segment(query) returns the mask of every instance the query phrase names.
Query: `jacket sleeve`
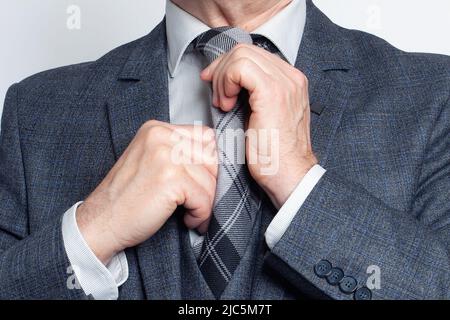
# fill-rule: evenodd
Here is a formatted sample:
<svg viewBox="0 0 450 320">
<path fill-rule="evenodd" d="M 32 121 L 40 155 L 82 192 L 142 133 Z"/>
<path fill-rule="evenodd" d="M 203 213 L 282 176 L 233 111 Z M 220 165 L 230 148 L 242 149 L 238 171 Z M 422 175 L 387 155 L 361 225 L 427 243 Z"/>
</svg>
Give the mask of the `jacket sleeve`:
<svg viewBox="0 0 450 320">
<path fill-rule="evenodd" d="M 391 207 L 367 191 L 364 187 L 346 179 L 340 172 L 332 169 L 327 171 L 298 212 L 290 226 L 281 239 L 266 257 L 268 264 L 299 289 L 314 287 L 333 299 L 352 299 L 357 297 L 356 290 L 368 285 L 370 292 L 359 290 L 373 299 L 450 299 L 450 103 L 435 114 L 433 132 L 428 135 L 428 142 L 417 183 L 415 194 L 408 211 L 400 211 Z M 339 268 L 345 277 L 337 270 L 330 271 L 330 267 Z M 414 183 L 417 178 L 405 183 Z"/>
<path fill-rule="evenodd" d="M 88 299 L 84 293 L 77 284 L 64 249 L 61 227 L 61 217 L 51 221 L 39 230 L 30 234 L 28 226 L 27 197 L 24 169 L 19 135 L 18 114 L 18 85 L 16 84 L 9 89 L 6 98 L 3 112 L 0 136 L 0 299 Z"/>
</svg>

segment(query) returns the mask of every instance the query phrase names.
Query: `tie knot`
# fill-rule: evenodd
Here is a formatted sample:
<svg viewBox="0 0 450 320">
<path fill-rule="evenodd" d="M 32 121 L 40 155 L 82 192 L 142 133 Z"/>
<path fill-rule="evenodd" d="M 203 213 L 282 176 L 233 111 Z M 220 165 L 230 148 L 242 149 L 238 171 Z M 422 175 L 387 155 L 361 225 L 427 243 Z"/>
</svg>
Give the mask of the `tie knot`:
<svg viewBox="0 0 450 320">
<path fill-rule="evenodd" d="M 194 44 L 195 48 L 202 54 L 206 57 L 209 63 L 211 63 L 221 55 L 229 51 L 238 44 L 242 43 L 253 44 L 253 41 L 251 35 L 245 31 L 239 28 L 235 27 L 220 27 L 218 28 L 210 29 L 199 36 L 196 40 Z"/>
</svg>

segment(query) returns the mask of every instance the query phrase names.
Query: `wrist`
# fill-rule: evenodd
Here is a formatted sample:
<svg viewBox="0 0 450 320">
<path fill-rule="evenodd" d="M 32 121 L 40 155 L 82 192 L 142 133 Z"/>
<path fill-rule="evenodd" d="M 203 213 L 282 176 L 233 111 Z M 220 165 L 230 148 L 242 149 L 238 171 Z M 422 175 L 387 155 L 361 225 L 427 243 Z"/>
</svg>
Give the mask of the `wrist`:
<svg viewBox="0 0 450 320">
<path fill-rule="evenodd" d="M 115 239 L 113 232 L 109 228 L 106 222 L 104 216 L 100 210 L 96 209 L 93 204 L 86 201 L 79 206 L 76 213 L 76 223 L 83 238 L 89 247 L 99 260 L 105 265 L 109 263 L 112 258 L 119 252 L 123 250 Z"/>
<path fill-rule="evenodd" d="M 282 169 L 280 168 L 279 174 L 271 178 L 263 188 L 276 208 L 280 209 L 306 175 L 318 162 L 317 158 L 312 154 L 300 161 L 286 166 Z"/>
</svg>

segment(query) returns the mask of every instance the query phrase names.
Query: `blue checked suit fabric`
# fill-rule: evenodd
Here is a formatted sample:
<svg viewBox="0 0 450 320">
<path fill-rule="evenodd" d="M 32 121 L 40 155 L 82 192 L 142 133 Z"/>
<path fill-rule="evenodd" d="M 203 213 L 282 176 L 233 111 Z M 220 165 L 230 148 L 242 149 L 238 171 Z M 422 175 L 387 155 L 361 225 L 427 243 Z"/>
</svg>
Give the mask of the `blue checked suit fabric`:
<svg viewBox="0 0 450 320">
<path fill-rule="evenodd" d="M 211 107 L 212 117 L 216 133 L 219 162 L 216 196 L 213 208 L 213 215 L 209 229 L 200 247 L 195 248 L 199 266 L 207 283 L 215 296 L 219 298 L 231 279 L 245 252 L 260 204 L 260 200 L 257 194 L 250 188 L 251 178 L 245 163 L 245 139 L 244 128 L 248 112 L 248 96 L 242 92 L 234 109 L 226 113 L 217 108 Z M 193 45 L 206 59 L 209 64 L 240 43 L 253 44 L 253 39 L 251 35 L 241 29 L 232 27 L 222 27 L 209 30 L 198 37 Z M 269 45 L 261 39 L 256 44 L 271 51 Z"/>
<path fill-rule="evenodd" d="M 268 201 L 263 201 L 255 223 L 245 255 L 220 299 L 324 299 L 351 300 L 355 295 L 346 294 L 314 273 L 314 265 L 324 258 L 363 286 L 367 283 L 369 266 L 379 266 L 381 271 L 381 288 L 372 292 L 373 300 L 414 299 L 450 299 L 450 179 L 450 58 L 446 56 L 400 51 L 379 38 L 359 31 L 344 29 L 334 24 L 308 0 L 306 24 L 295 66 L 308 76 L 311 100 L 324 108 L 321 114 L 311 113 L 311 135 L 314 151 L 327 171 L 298 212 L 277 245 L 271 251 L 263 246 L 264 233 L 277 211 Z M 87 197 L 101 182 L 132 141 L 142 124 L 151 119 L 170 123 L 166 23 L 162 22 L 149 35 L 114 50 L 95 61 L 42 72 L 13 85 L 6 95 L 0 133 L 0 299 L 88 299 L 83 289 L 72 289 L 67 286 L 69 262 L 63 242 L 61 216 L 76 202 Z M 126 250 L 130 278 L 119 288 L 119 299 L 179 300 L 207 299 L 211 297 L 196 260 L 190 251 L 189 236 L 179 216 L 174 214 L 156 234 L 140 245 Z"/>
</svg>

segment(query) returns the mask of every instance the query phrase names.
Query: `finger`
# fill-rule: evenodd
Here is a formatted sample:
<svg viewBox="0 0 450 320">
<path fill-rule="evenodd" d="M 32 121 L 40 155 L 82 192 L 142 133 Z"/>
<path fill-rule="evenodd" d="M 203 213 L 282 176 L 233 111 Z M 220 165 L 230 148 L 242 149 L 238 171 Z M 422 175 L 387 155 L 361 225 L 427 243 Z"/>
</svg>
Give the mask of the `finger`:
<svg viewBox="0 0 450 320">
<path fill-rule="evenodd" d="M 213 74 L 212 83 L 211 83 L 213 99 L 213 106 L 219 108 L 221 103 L 220 98 L 218 82 L 217 70 L 223 65 L 219 64 L 218 63 L 218 68 L 216 68 Z"/>
<path fill-rule="evenodd" d="M 292 67 L 292 65 L 281 58 L 278 54 L 272 53 L 260 47 L 256 46 L 254 46 L 254 50 L 262 57 L 267 60 L 270 64 L 278 67 L 283 69 Z"/>
<path fill-rule="evenodd" d="M 168 133 L 171 137 L 168 139 L 161 139 L 161 141 L 165 140 L 166 141 L 171 140 L 176 142 L 184 138 L 192 139 L 206 144 L 215 139 L 215 134 L 213 129 L 202 125 L 176 125 L 164 122 L 156 121 L 151 122 L 155 124 L 152 126 L 158 126 L 164 128 L 169 129 Z"/>
<path fill-rule="evenodd" d="M 186 126 L 182 129 L 186 131 L 176 139 L 172 139 L 171 143 L 172 153 L 171 158 L 174 163 L 181 164 L 200 164 L 205 166 L 210 171 L 212 175 L 217 176 L 218 157 L 217 150 L 217 146 L 214 129 L 203 127 Z M 195 136 L 195 140 L 191 138 Z"/>
<path fill-rule="evenodd" d="M 139 164 L 144 156 L 148 150 L 148 137 L 149 133 L 146 129 L 150 126 L 146 123 L 140 129 L 134 138 L 108 174 L 107 178 L 115 182 L 119 182 L 125 184 L 127 183 L 135 176 L 139 169 Z M 171 131 L 165 128 L 158 133 L 163 136 L 161 140 L 167 140 L 166 134 Z"/>
<path fill-rule="evenodd" d="M 213 96 L 213 104 L 215 107 L 219 107 L 223 110 L 228 111 L 232 109 L 236 104 L 237 96 L 226 96 L 224 91 L 223 80 L 223 76 L 226 69 L 231 61 L 236 58 L 236 48 L 243 47 L 243 45 L 238 45 L 228 53 L 221 56 L 217 59 L 209 66 L 203 71 L 204 78 L 212 82 Z M 249 51 L 247 55 L 252 55 Z"/>
<path fill-rule="evenodd" d="M 203 225 L 203 229 L 205 222 L 209 219 L 212 212 L 213 200 L 207 190 L 202 186 L 194 179 L 189 175 L 184 179 L 185 183 L 184 187 L 185 193 L 185 201 L 183 205 L 185 207 L 186 211 L 184 218 L 184 222 L 188 229 L 195 229 Z"/>
<path fill-rule="evenodd" d="M 243 45 L 239 45 L 228 54 L 223 56 L 218 63 L 210 66 L 205 73 L 211 73 L 213 85 L 214 96 L 219 96 L 213 99 L 218 101 L 220 108 L 225 111 L 230 111 L 235 106 L 241 87 L 235 83 L 235 85 L 228 83 L 228 86 L 225 85 L 226 81 L 226 75 L 228 70 L 233 64 L 242 62 L 243 59 L 250 60 L 260 67 L 265 73 L 274 78 L 280 83 L 289 80 L 284 73 L 272 60 L 275 60 L 270 54 L 255 46 Z M 280 58 L 276 59 L 282 62 Z"/>
<path fill-rule="evenodd" d="M 220 56 L 216 59 L 207 67 L 201 72 L 201 79 L 205 81 L 211 82 L 212 80 L 213 74 L 215 70 L 222 60 L 226 55 L 226 54 Z"/>
<path fill-rule="evenodd" d="M 308 96 L 308 85 L 306 76 L 299 70 L 284 60 L 279 56 L 261 48 L 257 47 L 256 49 L 260 55 L 264 60 L 258 60 L 258 64 L 268 73 L 271 72 L 267 69 L 267 62 L 274 67 L 279 71 L 283 78 L 281 83 L 286 83 L 283 81 L 290 81 L 295 84 L 293 85 L 302 86 L 307 89 L 302 91 Z"/>
<path fill-rule="evenodd" d="M 226 70 L 233 62 L 242 58 L 247 58 L 252 60 L 257 64 L 261 66 L 266 73 L 271 74 L 281 73 L 271 64 L 273 63 L 261 55 L 263 50 L 253 45 L 245 44 L 239 44 L 228 53 L 221 56 L 217 59 L 204 70 L 201 75 L 203 80 L 212 82 L 213 96 L 212 101 L 214 106 L 219 107 L 223 110 L 228 111 L 232 109 L 235 105 L 237 100 L 237 95 L 230 96 L 225 94 L 223 85 L 224 81 L 224 77 L 223 76 Z"/>
<path fill-rule="evenodd" d="M 153 125 L 164 129 L 160 131 L 168 130 L 170 138 L 161 140 L 168 140 L 168 144 L 169 152 L 167 160 L 179 165 L 186 164 L 200 164 L 205 166 L 213 176 L 217 176 L 218 157 L 216 144 L 215 133 L 213 129 L 204 126 L 190 125 L 174 125 L 162 122 L 159 122 Z"/>
<path fill-rule="evenodd" d="M 237 100 L 237 96 L 227 96 L 225 93 L 224 83 L 224 79 L 226 72 L 227 68 L 229 68 L 230 56 L 226 56 L 222 61 L 215 71 L 213 80 L 214 86 L 218 101 L 218 107 L 225 111 L 230 111 L 236 104 Z"/>
<path fill-rule="evenodd" d="M 222 56 L 204 70 L 203 74 L 205 79 L 213 80 L 213 99 L 214 105 L 219 107 L 226 112 L 230 111 L 236 104 L 242 85 L 230 80 L 228 76 L 228 70 L 234 63 L 243 64 L 243 59 L 250 60 L 264 71 L 272 79 L 271 83 L 275 84 L 280 83 L 292 83 L 294 71 L 292 66 L 277 56 L 259 47 L 251 45 L 238 45 L 229 53 Z M 297 74 L 299 72 L 295 70 Z"/>
<path fill-rule="evenodd" d="M 276 82 L 255 63 L 249 59 L 241 59 L 230 66 L 226 71 L 224 78 L 224 90 L 227 96 L 237 96 L 242 88 L 244 88 L 248 90 L 251 97 L 253 96 L 253 98 L 258 95 L 270 93 L 273 88 L 272 87 Z M 226 105 L 223 109 L 225 111 L 230 111 L 230 105 Z M 252 110 L 255 111 L 253 106 L 251 105 Z"/>
<path fill-rule="evenodd" d="M 215 142 L 210 145 L 206 146 L 195 144 L 187 147 L 191 148 L 187 151 L 189 154 L 189 162 L 185 164 L 201 165 L 205 167 L 214 178 L 217 178 L 218 170 L 218 155 L 216 146 Z"/>
<path fill-rule="evenodd" d="M 215 176 L 205 167 L 201 165 L 189 165 L 185 167 L 186 173 L 200 186 L 204 189 L 204 192 L 209 196 L 211 204 L 213 203 L 215 195 L 216 189 L 216 185 L 217 181 Z"/>
<path fill-rule="evenodd" d="M 228 53 L 221 56 L 201 72 L 201 78 L 206 81 L 212 81 L 214 74 L 219 67 L 219 65 L 228 62 L 230 58 L 236 60 L 240 58 L 249 58 L 254 60 L 254 62 L 261 66 L 266 73 L 271 74 L 271 70 L 275 67 L 285 70 L 289 70 L 293 68 L 290 64 L 282 59 L 279 55 L 271 53 L 266 50 L 259 47 L 255 45 L 243 44 L 239 44 Z"/>
<path fill-rule="evenodd" d="M 212 217 L 212 212 L 211 214 L 207 220 L 202 223 L 197 227 L 197 230 L 200 234 L 205 235 L 208 230 L 210 222 Z"/>
<path fill-rule="evenodd" d="M 207 138 L 211 139 L 212 137 L 210 133 L 207 132 L 210 128 L 200 125 L 177 125 L 165 122 L 153 120 L 151 127 L 159 127 L 163 128 L 168 129 L 167 134 L 172 135 L 175 137 L 183 137 L 187 138 L 201 141 Z"/>
<path fill-rule="evenodd" d="M 221 55 L 221 56 L 211 63 L 208 67 L 203 70 L 200 76 L 203 81 L 213 82 L 213 76 L 215 71 L 220 64 L 225 55 Z M 212 83 L 213 94 L 212 95 L 212 102 L 213 106 L 218 107 L 219 105 L 219 101 L 217 91 L 215 87 L 214 88 L 214 83 Z"/>
</svg>

